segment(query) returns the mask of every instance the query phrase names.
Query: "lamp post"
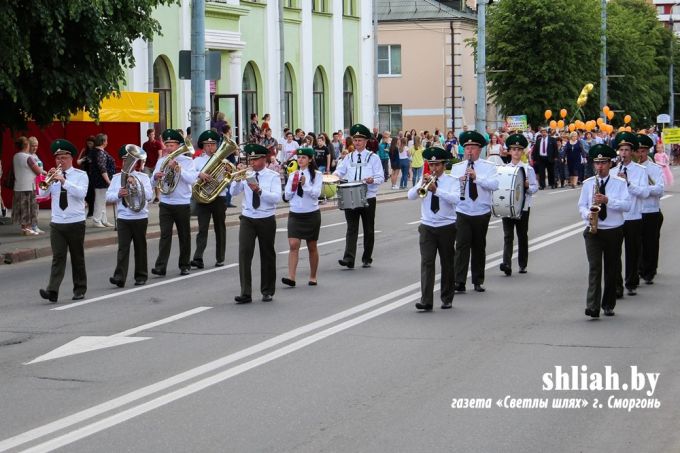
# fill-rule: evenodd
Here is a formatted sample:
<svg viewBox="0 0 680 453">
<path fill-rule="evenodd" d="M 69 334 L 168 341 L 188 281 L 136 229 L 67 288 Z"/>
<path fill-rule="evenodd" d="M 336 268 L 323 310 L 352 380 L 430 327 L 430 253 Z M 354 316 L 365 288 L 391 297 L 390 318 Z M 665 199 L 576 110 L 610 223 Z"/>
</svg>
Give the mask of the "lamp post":
<svg viewBox="0 0 680 453">
<path fill-rule="evenodd" d="M 476 70 L 477 78 L 477 101 L 476 112 L 475 129 L 482 134 L 486 132 L 486 56 L 485 52 L 486 40 L 486 7 L 490 0 L 477 0 L 477 19 L 478 23 L 477 42 L 477 66 Z"/>
<path fill-rule="evenodd" d="M 607 103 L 607 71 L 606 66 L 607 62 L 606 43 L 606 33 L 607 13 L 606 8 L 607 0 L 601 0 L 601 42 L 600 65 L 600 111 Z M 601 112 L 602 117 L 606 120 L 604 112 Z"/>
<path fill-rule="evenodd" d="M 671 6 L 670 15 L 670 21 L 669 21 L 672 34 L 670 44 L 670 54 L 669 77 L 669 105 L 670 127 L 672 127 L 674 123 L 674 60 L 673 62 L 675 33 L 674 28 L 674 21 L 673 17 L 675 8 L 680 2 L 676 2 Z"/>
</svg>

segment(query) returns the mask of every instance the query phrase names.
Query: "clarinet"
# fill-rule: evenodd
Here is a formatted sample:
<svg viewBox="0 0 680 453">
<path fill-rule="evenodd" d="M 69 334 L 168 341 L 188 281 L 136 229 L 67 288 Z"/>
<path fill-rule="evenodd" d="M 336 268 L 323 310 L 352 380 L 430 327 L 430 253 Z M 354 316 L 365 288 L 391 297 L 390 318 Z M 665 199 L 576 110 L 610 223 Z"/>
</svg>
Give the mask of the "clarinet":
<svg viewBox="0 0 680 453">
<path fill-rule="evenodd" d="M 460 201 L 465 200 L 465 192 L 467 184 L 469 178 L 467 174 L 467 170 L 471 168 L 473 168 L 473 161 L 471 157 L 470 157 L 467 164 L 465 178 L 460 180 Z"/>
</svg>

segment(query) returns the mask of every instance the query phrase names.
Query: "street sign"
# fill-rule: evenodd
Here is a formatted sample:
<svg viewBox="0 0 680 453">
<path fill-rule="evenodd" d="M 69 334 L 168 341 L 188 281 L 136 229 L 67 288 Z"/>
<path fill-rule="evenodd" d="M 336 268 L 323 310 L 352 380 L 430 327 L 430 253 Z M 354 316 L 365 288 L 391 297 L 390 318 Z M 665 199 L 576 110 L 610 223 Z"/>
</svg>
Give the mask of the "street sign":
<svg viewBox="0 0 680 453">
<path fill-rule="evenodd" d="M 506 128 L 511 131 L 524 131 L 528 129 L 528 121 L 526 115 L 516 115 L 514 116 L 510 116 L 506 117 Z"/>
<path fill-rule="evenodd" d="M 209 50 L 205 52 L 205 80 L 220 80 L 221 76 L 221 55 L 220 51 L 211 51 Z M 179 69 L 178 73 L 181 80 L 191 80 L 191 50 L 179 50 Z"/>
<path fill-rule="evenodd" d="M 663 144 L 680 144 L 680 128 L 665 128 L 662 133 Z"/>
<path fill-rule="evenodd" d="M 659 114 L 657 117 L 656 122 L 659 123 L 670 123 L 670 115 L 668 114 Z"/>
</svg>

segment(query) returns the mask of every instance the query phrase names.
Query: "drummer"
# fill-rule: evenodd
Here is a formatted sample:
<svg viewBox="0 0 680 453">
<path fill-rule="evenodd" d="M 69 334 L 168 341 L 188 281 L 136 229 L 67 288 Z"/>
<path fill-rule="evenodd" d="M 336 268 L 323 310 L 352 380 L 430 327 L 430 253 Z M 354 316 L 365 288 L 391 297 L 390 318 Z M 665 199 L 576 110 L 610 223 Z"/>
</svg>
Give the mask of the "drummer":
<svg viewBox="0 0 680 453">
<path fill-rule="evenodd" d="M 376 206 L 376 199 L 378 188 L 384 181 L 384 174 L 381 162 L 378 156 L 366 149 L 366 143 L 372 136 L 368 128 L 361 124 L 356 124 L 351 127 L 350 131 L 355 149 L 339 162 L 335 174 L 339 177 L 350 182 L 361 181 L 367 184 L 367 198 L 368 206 L 354 209 L 345 209 L 344 212 L 347 224 L 346 241 L 344 256 L 337 263 L 350 269 L 354 268 L 358 235 L 359 222 L 361 218 L 364 234 L 364 251 L 362 257 L 363 268 L 371 267 L 374 242 L 374 229 Z"/>
<path fill-rule="evenodd" d="M 538 184 L 534 169 L 529 165 L 520 161 L 525 149 L 528 145 L 528 141 L 524 135 L 517 133 L 511 135 L 507 138 L 505 143 L 510 154 L 511 160 L 505 167 L 520 167 L 524 168 L 525 174 L 524 186 L 525 190 L 525 195 L 523 208 L 519 218 L 504 217 L 502 221 L 504 233 L 504 238 L 503 261 L 500 265 L 500 270 L 508 276 L 512 275 L 512 269 L 511 265 L 513 249 L 514 235 L 515 228 L 517 232 L 518 248 L 518 257 L 519 273 L 526 273 L 528 258 L 528 229 L 530 210 L 532 195 L 538 191 Z"/>
<path fill-rule="evenodd" d="M 291 287 L 296 287 L 296 272 L 298 263 L 301 240 L 306 240 L 310 262 L 310 277 L 307 285 L 317 286 L 317 272 L 319 260 L 319 255 L 317 245 L 321 223 L 321 218 L 318 199 L 322 188 L 322 173 L 318 171 L 314 159 L 315 151 L 311 148 L 304 147 L 297 149 L 296 154 L 299 168 L 289 176 L 284 191 L 284 200 L 290 202 L 290 209 L 287 228 L 288 232 L 289 253 L 288 258 L 288 277 L 282 277 L 282 283 Z"/>
</svg>

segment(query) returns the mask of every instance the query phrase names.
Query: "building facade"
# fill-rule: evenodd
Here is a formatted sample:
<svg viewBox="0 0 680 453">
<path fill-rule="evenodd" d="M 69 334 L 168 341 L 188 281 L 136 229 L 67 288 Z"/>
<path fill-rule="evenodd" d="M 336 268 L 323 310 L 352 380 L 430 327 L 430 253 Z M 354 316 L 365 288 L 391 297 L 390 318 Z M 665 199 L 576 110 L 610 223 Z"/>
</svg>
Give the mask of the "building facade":
<svg viewBox="0 0 680 453">
<path fill-rule="evenodd" d="M 274 1 L 221 0 L 206 2 L 205 23 L 206 49 L 219 52 L 221 57 L 221 76 L 219 80 L 206 82 L 206 129 L 216 112 L 223 112 L 235 135 L 242 139 L 247 133 L 250 113 L 256 113 L 260 119 L 266 112 L 271 115 L 270 125 L 275 137 L 279 137 L 284 127 L 301 128 L 306 131 L 327 132 L 349 128 L 355 122 L 373 123 L 374 112 L 374 50 L 372 26 L 372 3 L 368 0 L 283 0 L 283 44 L 280 39 L 278 2 Z M 139 40 L 134 43 L 135 68 L 129 69 L 125 89 L 133 91 L 156 91 L 160 97 L 160 121 L 154 126 L 159 130 L 167 127 L 186 128 L 190 123 L 191 81 L 179 79 L 179 51 L 191 49 L 191 1 L 182 0 L 180 5 L 159 7 L 154 15 L 162 25 L 162 34 L 149 43 Z M 283 47 L 283 74 L 281 70 L 281 47 Z M 281 90 L 282 77 L 285 89 Z"/>
</svg>

